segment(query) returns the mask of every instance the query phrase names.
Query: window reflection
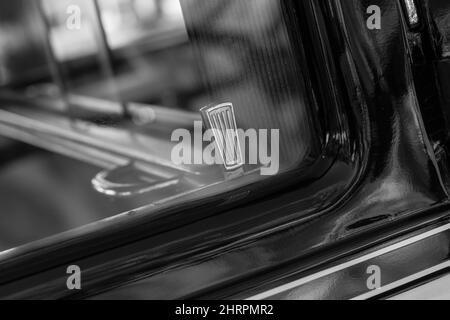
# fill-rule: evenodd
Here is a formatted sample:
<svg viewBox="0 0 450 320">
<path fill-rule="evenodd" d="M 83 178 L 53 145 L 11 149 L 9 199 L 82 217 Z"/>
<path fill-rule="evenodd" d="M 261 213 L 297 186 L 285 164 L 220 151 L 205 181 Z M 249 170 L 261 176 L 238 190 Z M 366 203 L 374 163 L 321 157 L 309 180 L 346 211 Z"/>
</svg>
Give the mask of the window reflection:
<svg viewBox="0 0 450 320">
<path fill-rule="evenodd" d="M 154 36 L 164 31 L 177 29 L 180 34 L 184 36 L 183 40 L 187 41 L 187 36 L 184 31 L 184 25 L 180 6 L 177 0 L 98 0 L 102 23 L 106 33 L 109 46 L 114 49 L 130 45 L 140 40 Z M 58 59 L 64 61 L 95 53 L 97 49 L 97 44 L 95 36 L 97 26 L 95 15 L 93 1 L 89 0 L 43 0 L 46 15 L 51 22 L 51 39 Z M 74 21 L 77 13 L 67 8 L 80 8 L 81 23 L 78 29 Z M 67 20 L 72 17 L 73 21 Z"/>
<path fill-rule="evenodd" d="M 74 171 L 65 181 L 61 172 L 52 180 L 41 174 L 36 180 L 50 190 L 60 190 L 59 186 L 65 184 L 74 186 L 60 191 L 66 197 L 84 203 L 90 208 L 81 208 L 87 216 L 82 220 L 72 219 L 73 211 L 61 209 L 65 203 L 58 203 L 58 217 L 52 217 L 56 230 L 36 234 L 36 238 L 141 207 L 186 201 L 232 191 L 265 178 L 258 171 L 262 163 L 246 164 L 239 173 L 231 176 L 221 164 L 177 164 L 170 157 L 176 142 L 171 141 L 172 133 L 179 128 L 194 134 L 194 122 L 201 120 L 199 109 L 207 105 L 230 101 L 235 107 L 237 128 L 245 130 L 279 130 L 279 173 L 295 168 L 306 171 L 321 151 L 321 142 L 314 131 L 313 119 L 300 62 L 300 37 L 291 25 L 295 19 L 287 7 L 290 1 L 258 0 L 19 0 L 0 0 L 0 104 L 0 135 L 51 151 L 34 158 L 16 159 L 25 169 L 33 161 L 41 161 L 45 168 L 31 164 L 30 169 L 53 171 L 55 161 L 60 164 L 59 172 Z M 18 169 L 17 178 L 6 179 L 8 171 L 0 172 L 0 183 L 17 179 L 11 190 L 20 190 L 24 179 Z M 22 215 L 35 214 L 32 210 L 13 203 L 9 212 L 20 209 Z M 136 197 L 130 196 L 128 185 L 145 188 Z M 36 197 L 25 190 L 17 198 Z M 204 141 L 192 146 L 202 151 Z M 52 152 L 64 155 L 53 157 Z"/>
</svg>

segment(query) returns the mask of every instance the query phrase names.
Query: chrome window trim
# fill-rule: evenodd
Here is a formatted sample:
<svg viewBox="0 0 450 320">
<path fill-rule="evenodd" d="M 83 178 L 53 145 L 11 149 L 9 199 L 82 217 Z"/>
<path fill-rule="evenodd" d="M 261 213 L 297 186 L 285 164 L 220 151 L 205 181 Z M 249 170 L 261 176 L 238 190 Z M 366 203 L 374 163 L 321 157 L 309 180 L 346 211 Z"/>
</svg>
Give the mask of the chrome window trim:
<svg viewBox="0 0 450 320">
<path fill-rule="evenodd" d="M 321 278 L 368 261 L 372 259 L 408 246 L 444 232 L 450 230 L 450 223 L 443 226 L 420 234 L 373 252 L 314 274 L 297 280 L 247 298 L 246 300 L 260 300 L 269 299 L 279 294 L 284 293 Z M 395 282 L 376 290 L 364 294 L 354 298 L 357 300 L 371 298 L 410 282 L 422 277 L 442 270 L 450 267 L 450 260 L 443 263 L 408 277 Z"/>
</svg>

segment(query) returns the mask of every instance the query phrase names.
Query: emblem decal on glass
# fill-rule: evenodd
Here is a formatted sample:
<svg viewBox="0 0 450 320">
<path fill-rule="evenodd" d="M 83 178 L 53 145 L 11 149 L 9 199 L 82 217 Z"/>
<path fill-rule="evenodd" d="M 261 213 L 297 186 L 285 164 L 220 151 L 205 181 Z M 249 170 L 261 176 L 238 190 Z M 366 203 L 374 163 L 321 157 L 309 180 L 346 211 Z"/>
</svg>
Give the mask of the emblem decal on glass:
<svg viewBox="0 0 450 320">
<path fill-rule="evenodd" d="M 234 108 L 232 103 L 224 103 L 218 105 L 208 106 L 201 109 L 203 120 L 208 128 L 212 129 L 217 148 L 220 152 L 220 155 L 223 161 L 226 171 L 233 171 L 242 168 L 244 165 L 244 161 L 237 128 Z"/>
</svg>

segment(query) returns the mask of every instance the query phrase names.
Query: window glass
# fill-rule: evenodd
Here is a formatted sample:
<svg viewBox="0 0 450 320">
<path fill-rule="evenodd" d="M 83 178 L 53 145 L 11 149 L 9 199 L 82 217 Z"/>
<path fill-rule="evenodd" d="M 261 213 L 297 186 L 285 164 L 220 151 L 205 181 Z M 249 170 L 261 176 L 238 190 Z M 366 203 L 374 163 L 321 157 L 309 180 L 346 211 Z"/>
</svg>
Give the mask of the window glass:
<svg viewBox="0 0 450 320">
<path fill-rule="evenodd" d="M 0 135 L 7 138 L 2 145 L 15 157 L 4 159 L 0 172 L 1 197 L 10 199 L 8 210 L 9 214 L 36 215 L 33 210 L 51 212 L 47 228 L 40 228 L 23 239 L 4 239 L 4 247 L 17 245 L 133 209 L 202 196 L 228 190 L 299 168 L 305 173 L 322 151 L 322 136 L 316 126 L 312 94 L 307 91 L 303 76 L 301 42 L 289 1 L 258 0 L 102 0 L 0 0 Z M 10 219 L 7 213 L 0 225 L 5 230 L 14 222 L 19 230 L 24 219 Z M 49 200 L 47 207 L 33 205 L 38 197 Z M 51 198 L 57 189 L 61 195 Z M 24 187 L 26 179 L 34 182 Z M 21 198 L 31 200 L 20 203 Z"/>
</svg>

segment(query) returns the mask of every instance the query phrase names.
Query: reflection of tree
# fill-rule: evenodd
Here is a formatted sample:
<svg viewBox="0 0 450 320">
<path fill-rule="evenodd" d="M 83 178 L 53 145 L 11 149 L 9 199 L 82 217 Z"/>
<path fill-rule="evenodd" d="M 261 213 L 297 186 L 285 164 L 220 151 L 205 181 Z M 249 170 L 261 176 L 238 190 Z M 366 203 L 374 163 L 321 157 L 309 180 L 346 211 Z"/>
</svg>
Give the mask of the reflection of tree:
<svg viewBox="0 0 450 320">
<path fill-rule="evenodd" d="M 161 18 L 160 17 L 162 16 L 163 12 L 162 4 L 162 0 L 154 0 L 155 6 L 155 10 L 157 17 Z"/>
<path fill-rule="evenodd" d="M 190 28 L 202 30 L 202 29 L 207 30 L 211 27 L 211 23 L 216 17 L 220 17 L 224 15 L 224 11 L 229 8 L 233 4 L 234 0 L 222 1 L 217 1 L 213 0 L 209 1 L 189 0 L 180 0 L 185 13 L 185 17 L 189 22 Z"/>
<path fill-rule="evenodd" d="M 292 60 L 292 49 L 286 42 L 284 25 L 280 10 L 279 4 L 273 6 L 274 1 L 270 2 L 259 0 L 259 5 L 267 7 L 260 10 L 263 14 L 263 19 L 270 11 L 270 19 L 260 20 L 252 26 L 256 17 L 252 17 L 253 21 L 243 22 L 236 21 L 236 13 L 240 8 L 245 9 L 242 0 L 222 1 L 208 1 L 188 0 L 184 2 L 189 4 L 185 13 L 189 34 L 194 44 L 201 47 L 200 51 L 207 52 L 209 48 L 216 53 L 220 52 L 235 63 L 233 70 L 237 72 L 232 76 L 226 72 L 226 77 L 222 78 L 216 74 L 209 81 L 209 85 L 215 88 L 239 84 L 240 82 L 248 80 L 248 76 L 253 76 L 256 81 L 258 77 L 270 74 L 270 79 L 265 79 L 274 85 L 283 81 L 286 88 L 293 89 L 291 84 L 298 80 L 298 76 L 292 66 L 285 63 Z M 255 81 L 262 86 L 263 91 L 269 98 L 273 98 L 266 86 L 267 82 Z M 246 8 L 251 15 L 251 6 Z M 249 4 L 255 1 L 247 0 Z M 287 74 L 290 79 L 284 79 Z M 204 70 L 208 74 L 210 70 Z"/>
<path fill-rule="evenodd" d="M 150 26 L 151 27 L 156 25 L 162 20 L 164 15 L 163 4 L 163 0 L 148 0 L 146 1 L 151 1 L 153 4 L 154 10 L 152 16 L 148 18 L 142 19 L 140 14 L 138 10 L 137 0 L 129 0 L 130 2 L 130 7 L 132 7 L 133 12 L 137 19 L 135 19 L 141 23 L 141 24 Z"/>
<path fill-rule="evenodd" d="M 189 36 L 200 59 L 201 66 L 212 100 L 226 100 L 235 103 L 240 124 L 244 127 L 261 128 L 283 128 L 280 139 L 282 144 L 280 148 L 290 152 L 294 157 L 303 153 L 305 144 L 298 137 L 307 136 L 305 128 L 299 128 L 305 120 L 304 105 L 304 92 L 296 52 L 291 42 L 292 38 L 287 29 L 281 1 L 267 0 L 232 0 L 228 1 L 218 0 L 183 0 L 182 4 Z"/>
<path fill-rule="evenodd" d="M 33 2 L 25 0 L 17 0 L 11 2 L 0 1 L 0 67 L 6 75 L 6 79 L 0 79 L 0 84 L 6 84 L 1 81 L 16 82 L 16 81 L 23 82 L 44 78 L 48 75 L 46 55 L 41 43 L 45 36 L 42 31 L 40 17 Z"/>
</svg>

